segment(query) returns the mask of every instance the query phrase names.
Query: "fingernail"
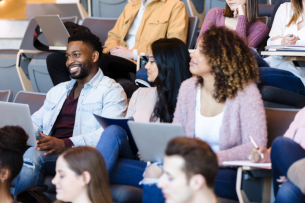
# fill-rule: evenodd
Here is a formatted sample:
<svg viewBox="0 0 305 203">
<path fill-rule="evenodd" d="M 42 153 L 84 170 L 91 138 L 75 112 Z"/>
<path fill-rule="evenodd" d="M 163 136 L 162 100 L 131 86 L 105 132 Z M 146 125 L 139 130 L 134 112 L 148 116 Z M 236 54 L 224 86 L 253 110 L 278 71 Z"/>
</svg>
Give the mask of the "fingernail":
<svg viewBox="0 0 305 203">
<path fill-rule="evenodd" d="M 291 38 L 293 35 L 290 35 Z"/>
<path fill-rule="evenodd" d="M 300 38 L 297 39 L 300 40 Z"/>
</svg>

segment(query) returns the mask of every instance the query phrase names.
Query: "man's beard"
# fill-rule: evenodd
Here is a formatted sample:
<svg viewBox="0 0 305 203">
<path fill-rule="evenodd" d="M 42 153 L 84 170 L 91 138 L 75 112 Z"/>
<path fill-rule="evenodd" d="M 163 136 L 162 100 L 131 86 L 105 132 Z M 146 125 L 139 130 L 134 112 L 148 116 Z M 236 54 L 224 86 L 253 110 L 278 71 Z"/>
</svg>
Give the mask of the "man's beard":
<svg viewBox="0 0 305 203">
<path fill-rule="evenodd" d="M 88 76 L 91 68 L 92 66 L 92 62 L 91 62 L 87 60 L 83 63 L 77 63 L 71 64 L 68 68 L 69 73 L 71 77 L 71 78 L 76 79 L 82 79 Z M 73 65 L 77 65 L 79 67 L 80 71 L 79 75 L 73 75 L 74 73 L 71 74 L 70 71 L 69 67 Z"/>
</svg>

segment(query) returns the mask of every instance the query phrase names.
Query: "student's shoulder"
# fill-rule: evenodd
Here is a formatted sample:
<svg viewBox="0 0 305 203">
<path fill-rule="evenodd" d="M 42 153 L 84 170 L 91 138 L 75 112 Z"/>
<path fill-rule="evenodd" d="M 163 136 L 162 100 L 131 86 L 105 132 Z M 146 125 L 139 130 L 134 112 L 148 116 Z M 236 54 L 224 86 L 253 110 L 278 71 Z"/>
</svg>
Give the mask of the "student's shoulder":
<svg viewBox="0 0 305 203">
<path fill-rule="evenodd" d="M 110 78 L 107 76 L 103 76 L 103 78 L 99 81 L 98 86 L 98 88 L 105 88 L 110 90 L 111 89 L 118 89 L 122 91 L 124 91 L 121 85 L 115 81 L 116 80 Z"/>
<path fill-rule="evenodd" d="M 197 81 L 198 81 L 197 77 L 194 76 L 182 82 L 180 89 L 181 90 L 185 90 L 187 91 L 192 90 L 196 90 L 197 85 Z"/>
<path fill-rule="evenodd" d="M 208 14 L 219 15 L 223 15 L 225 9 L 217 7 L 215 7 L 211 9 L 208 11 Z"/>
</svg>

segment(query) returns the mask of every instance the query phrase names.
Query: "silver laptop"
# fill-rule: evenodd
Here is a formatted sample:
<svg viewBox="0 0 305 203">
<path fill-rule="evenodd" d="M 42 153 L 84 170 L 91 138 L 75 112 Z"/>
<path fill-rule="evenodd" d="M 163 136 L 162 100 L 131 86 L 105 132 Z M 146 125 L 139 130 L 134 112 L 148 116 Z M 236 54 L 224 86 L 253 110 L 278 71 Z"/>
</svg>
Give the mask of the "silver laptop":
<svg viewBox="0 0 305 203">
<path fill-rule="evenodd" d="M 128 125 L 130 129 L 132 135 L 140 153 L 143 160 L 146 161 L 157 162 L 162 162 L 164 157 L 167 144 L 172 138 L 177 137 L 186 137 L 182 126 L 177 124 L 155 123 L 144 123 L 140 122 L 128 121 Z"/>
<path fill-rule="evenodd" d="M 55 50 L 53 49 L 60 50 L 66 50 L 68 43 L 69 34 L 67 30 L 59 16 L 60 15 L 38 15 L 34 17 L 40 27 L 46 38 L 50 46 L 49 48 Z"/>
<path fill-rule="evenodd" d="M 0 128 L 1 128 L 7 125 L 18 126 L 22 127 L 25 131 L 28 134 L 29 138 L 27 142 L 27 145 L 32 146 L 36 146 L 36 137 L 35 135 L 29 107 L 27 104 L 21 104 L 5 102 L 0 102 Z"/>
</svg>

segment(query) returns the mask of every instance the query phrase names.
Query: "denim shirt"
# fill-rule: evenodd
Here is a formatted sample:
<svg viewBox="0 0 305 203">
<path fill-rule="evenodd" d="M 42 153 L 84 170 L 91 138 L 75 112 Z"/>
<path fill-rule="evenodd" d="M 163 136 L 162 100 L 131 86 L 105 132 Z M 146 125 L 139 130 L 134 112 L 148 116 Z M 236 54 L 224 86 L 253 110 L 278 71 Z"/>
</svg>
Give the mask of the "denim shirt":
<svg viewBox="0 0 305 203">
<path fill-rule="evenodd" d="M 75 118 L 73 133 L 72 137 L 69 138 L 75 146 L 96 146 L 104 129 L 102 127 L 94 117 L 93 113 L 104 117 L 115 118 L 121 118 L 125 116 L 127 105 L 127 97 L 122 87 L 112 79 L 109 78 L 103 75 L 103 72 L 99 69 L 97 73 L 89 82 L 85 84 L 79 96 Z M 67 97 L 72 89 L 77 80 L 73 79 L 68 82 L 61 83 L 51 89 L 47 94 L 43 106 L 36 112 L 32 116 L 32 120 L 36 136 L 38 137 L 40 131 L 47 135 L 52 136 L 52 129 L 55 122 Z"/>
</svg>

